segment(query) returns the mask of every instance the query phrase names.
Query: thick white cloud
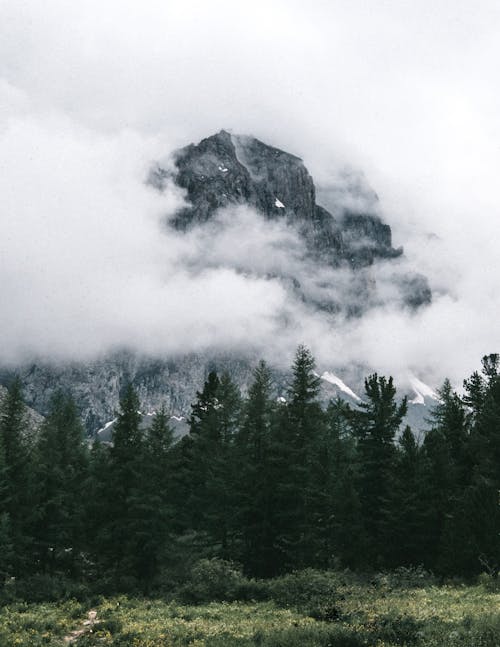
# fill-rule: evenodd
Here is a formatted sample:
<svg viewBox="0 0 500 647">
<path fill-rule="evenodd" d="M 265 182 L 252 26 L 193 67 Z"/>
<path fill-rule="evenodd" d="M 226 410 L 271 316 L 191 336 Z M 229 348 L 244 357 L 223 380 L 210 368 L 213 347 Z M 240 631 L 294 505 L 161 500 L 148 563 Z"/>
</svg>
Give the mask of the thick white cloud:
<svg viewBox="0 0 500 647">
<path fill-rule="evenodd" d="M 0 310 L 1 358 L 12 361 L 33 352 L 61 357 L 87 356 L 115 345 L 130 344 L 147 351 L 197 350 L 207 344 L 254 344 L 288 356 L 297 340 L 309 343 L 326 364 L 368 360 L 376 369 L 401 373 L 409 369 L 438 381 L 446 374 L 457 380 L 475 368 L 482 354 L 499 350 L 500 276 L 498 170 L 500 166 L 500 98 L 496 67 L 499 56 L 500 7 L 494 0 L 478 3 L 339 0 L 243 2 L 189 0 L 84 2 L 4 0 L 0 5 Z M 243 215 L 205 255 L 201 234 L 184 238 L 161 232 L 161 219 L 181 204 L 184 196 L 172 189 L 160 196 L 143 184 L 150 160 L 163 157 L 173 149 L 223 128 L 249 134 L 302 156 L 318 183 L 325 183 L 346 164 L 362 168 L 379 195 L 385 216 L 393 228 L 395 244 L 405 246 L 408 266 L 428 275 L 436 294 L 433 306 L 414 317 L 390 307 L 358 322 L 332 330 L 326 318 L 305 313 L 281 283 L 231 269 L 249 256 L 261 272 L 269 257 L 254 251 L 274 249 L 274 264 L 300 263 L 292 233 L 264 228 L 258 219 Z M 297 323 L 281 338 L 276 337 L 282 321 L 292 317 Z M 210 267 L 199 271 L 201 255 Z M 385 269 L 376 275 L 383 286 Z"/>
</svg>

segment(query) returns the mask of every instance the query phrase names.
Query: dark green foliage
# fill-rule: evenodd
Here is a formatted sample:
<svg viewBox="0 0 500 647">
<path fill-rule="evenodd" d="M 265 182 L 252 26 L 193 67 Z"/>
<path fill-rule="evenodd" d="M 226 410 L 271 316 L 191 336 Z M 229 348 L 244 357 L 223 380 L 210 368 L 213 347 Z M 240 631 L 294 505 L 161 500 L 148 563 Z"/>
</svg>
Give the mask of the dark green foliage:
<svg viewBox="0 0 500 647">
<path fill-rule="evenodd" d="M 271 374 L 265 363 L 261 362 L 255 370 L 253 383 L 250 387 L 247 400 L 244 407 L 242 422 L 235 440 L 235 457 L 237 470 L 236 491 L 238 499 L 237 514 L 239 532 L 242 544 L 240 557 L 247 571 L 257 575 L 270 575 L 274 569 L 274 547 L 275 539 L 273 499 L 274 484 L 271 471 L 271 438 L 273 425 L 276 417 L 276 407 L 272 397 Z"/>
<path fill-rule="evenodd" d="M 319 458 L 319 444 L 324 423 L 324 415 L 318 400 L 320 380 L 315 372 L 315 362 L 309 350 L 299 345 L 292 369 L 292 380 L 288 389 L 286 403 L 279 408 L 277 421 L 272 431 L 270 454 L 272 459 L 270 468 L 275 490 L 273 503 L 275 527 L 277 531 L 275 540 L 277 573 L 295 567 L 306 566 L 311 563 L 311 556 L 317 551 L 314 521 L 316 514 L 316 493 L 315 472 Z"/>
<path fill-rule="evenodd" d="M 188 529 L 198 531 L 200 542 L 205 545 L 208 554 L 212 551 L 224 558 L 233 557 L 235 536 L 234 522 L 236 511 L 234 494 L 237 477 L 234 442 L 239 423 L 242 403 L 239 390 L 226 373 L 220 379 L 216 372 L 210 372 L 202 391 L 197 393 L 197 401 L 193 404 L 190 422 L 190 433 L 183 441 L 183 447 L 180 455 L 182 474 L 179 486 L 184 495 L 188 513 L 186 520 Z"/>
<path fill-rule="evenodd" d="M 164 408 L 157 412 L 149 429 L 142 426 L 138 396 L 131 385 L 124 389 L 111 444 L 87 443 L 72 397 L 56 392 L 42 428 L 35 434 L 27 428 L 19 381 L 12 384 L 0 410 L 0 574 L 6 601 L 32 588 L 39 599 L 96 591 L 131 591 L 169 595 L 180 587 L 186 600 L 195 601 L 273 598 L 281 604 L 293 604 L 316 619 L 336 622 L 339 612 L 332 580 L 313 569 L 383 570 L 386 586 L 397 587 L 397 577 L 417 578 L 417 567 L 445 576 L 483 576 L 496 583 L 500 564 L 500 383 L 498 355 L 484 357 L 482 375 L 476 372 L 464 384 L 463 398 L 445 381 L 430 419 L 430 428 L 420 445 L 409 427 L 401 430 L 407 400 L 397 401 L 393 379 L 372 375 L 365 380 L 365 399 L 354 407 L 338 399 L 325 409 L 320 406 L 320 383 L 310 351 L 298 347 L 285 399 L 277 399 L 267 365 L 259 363 L 245 399 L 229 376 L 210 372 L 192 407 L 189 435 L 175 441 Z M 374 637 L 397 644 L 411 641 L 416 627 L 404 625 L 404 620 L 387 618 L 369 630 Z M 268 585 L 255 578 L 284 575 Z M 397 622 L 404 628 L 395 634 Z"/>
<path fill-rule="evenodd" d="M 426 526 L 429 502 L 426 498 L 425 483 L 424 457 L 423 452 L 410 428 L 406 427 L 398 441 L 393 486 L 393 520 L 392 549 L 387 565 L 392 567 L 418 565 L 423 564 L 427 557 L 426 534 Z"/>
<path fill-rule="evenodd" d="M 141 506 L 139 494 L 143 482 L 141 473 L 143 448 L 143 439 L 140 427 L 139 399 L 132 385 L 128 385 L 120 401 L 120 408 L 113 431 L 113 445 L 105 450 L 97 449 L 93 456 L 94 467 L 99 464 L 106 469 L 101 477 L 103 482 L 100 493 L 103 497 L 99 502 L 97 512 L 102 521 L 97 542 L 95 546 L 101 565 L 115 575 L 118 581 L 135 581 L 139 578 L 143 554 L 141 550 Z"/>
<path fill-rule="evenodd" d="M 171 543 L 173 508 L 171 493 L 172 468 L 170 451 L 173 443 L 173 433 L 169 426 L 166 412 L 163 407 L 154 417 L 153 423 L 143 439 L 142 450 L 140 457 L 140 482 L 129 498 L 129 506 L 136 528 L 136 547 L 131 549 L 136 553 L 138 561 L 137 572 L 146 589 L 152 585 L 161 568 Z"/>
<path fill-rule="evenodd" d="M 318 612 L 321 607 L 326 610 L 327 605 L 334 605 L 337 597 L 337 588 L 335 579 L 332 574 L 325 571 L 320 571 L 309 568 L 301 571 L 297 571 L 275 578 L 269 582 L 268 596 L 281 606 L 293 608 L 310 615 L 312 610 Z"/>
<path fill-rule="evenodd" d="M 29 436 L 27 428 L 25 406 L 23 401 L 20 381 L 16 379 L 10 386 L 0 409 L 0 513 L 2 521 L 1 530 L 5 550 L 3 567 L 13 576 L 19 575 L 33 567 L 32 550 L 32 531 L 36 518 L 33 502 L 35 485 L 33 480 L 32 461 L 32 448 L 28 440 Z"/>
<path fill-rule="evenodd" d="M 188 583 L 183 586 L 180 592 L 181 599 L 188 603 L 200 604 L 215 601 L 226 601 L 260 599 L 267 597 L 267 590 L 265 586 L 245 577 L 240 569 L 236 564 L 217 558 L 199 560 L 193 566 L 189 575 Z"/>
<path fill-rule="evenodd" d="M 50 410 L 41 428 L 36 447 L 36 473 L 38 508 L 38 518 L 35 533 L 36 549 L 39 560 L 49 572 L 59 571 L 74 575 L 80 553 L 84 546 L 85 518 L 83 511 L 85 500 L 84 485 L 87 477 L 88 461 L 88 450 L 84 440 L 84 432 L 74 402 L 71 397 L 59 391 L 52 399 Z"/>
<path fill-rule="evenodd" d="M 315 496 L 315 519 L 318 532 L 317 537 L 317 566 L 328 567 L 343 565 L 355 568 L 364 552 L 364 540 L 359 492 L 357 487 L 358 479 L 357 451 L 355 438 L 350 431 L 349 422 L 350 408 L 341 400 L 331 401 L 326 412 L 326 423 L 321 428 L 321 432 L 316 442 L 316 464 L 312 474 Z"/>
<path fill-rule="evenodd" d="M 398 405 L 395 398 L 396 392 L 392 378 L 386 379 L 375 374 L 365 379 L 365 389 L 367 401 L 360 403 L 359 408 L 350 413 L 351 425 L 356 438 L 359 467 L 358 477 L 361 508 L 365 538 L 365 565 L 375 565 L 382 567 L 388 564 L 392 558 L 393 544 L 393 535 L 397 502 L 395 495 L 395 476 L 397 460 L 397 451 L 394 443 L 395 437 L 407 409 L 406 398 Z"/>
</svg>

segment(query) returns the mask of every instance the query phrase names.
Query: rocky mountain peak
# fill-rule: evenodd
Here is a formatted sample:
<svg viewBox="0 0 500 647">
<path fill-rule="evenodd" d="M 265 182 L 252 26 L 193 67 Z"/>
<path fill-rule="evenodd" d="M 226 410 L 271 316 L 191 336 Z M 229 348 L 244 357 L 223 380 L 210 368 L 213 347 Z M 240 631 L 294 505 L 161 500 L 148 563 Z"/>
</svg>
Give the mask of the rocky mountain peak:
<svg viewBox="0 0 500 647">
<path fill-rule="evenodd" d="M 313 179 L 299 157 L 264 143 L 253 136 L 231 134 L 224 129 L 213 135 L 179 150 L 175 155 L 175 182 L 186 191 L 189 206 L 179 211 L 170 224 L 182 231 L 209 221 L 219 209 L 239 205 L 250 206 L 269 219 L 284 219 L 299 231 L 313 257 L 334 266 L 345 264 L 355 268 L 368 266 L 378 259 L 396 258 L 402 254 L 402 248 L 393 248 L 390 226 L 383 223 L 374 209 L 368 213 L 344 209 L 336 216 L 316 202 L 316 190 Z M 151 183 L 161 190 L 170 172 L 158 165 L 151 174 Z M 357 184 L 352 184 L 350 190 L 355 193 Z"/>
</svg>

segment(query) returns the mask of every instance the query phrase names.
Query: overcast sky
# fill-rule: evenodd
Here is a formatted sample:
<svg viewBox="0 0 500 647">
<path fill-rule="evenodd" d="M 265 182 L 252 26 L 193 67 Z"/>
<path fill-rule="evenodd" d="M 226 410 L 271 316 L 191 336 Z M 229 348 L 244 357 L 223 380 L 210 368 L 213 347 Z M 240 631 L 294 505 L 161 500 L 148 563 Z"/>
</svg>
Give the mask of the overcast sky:
<svg viewBox="0 0 500 647">
<path fill-rule="evenodd" d="M 311 345 L 325 369 L 362 359 L 380 371 L 402 374 L 407 370 L 436 383 L 447 375 L 457 382 L 477 367 L 483 354 L 500 350 L 499 172 L 500 168 L 500 4 L 496 2 L 373 0 L 248 1 L 136 0 L 96 2 L 0 0 L 0 359 L 14 362 L 34 354 L 55 357 L 90 357 L 120 343 L 153 353 L 197 350 L 211 344 L 239 346 L 251 339 L 264 349 L 272 343 L 286 356 L 298 340 Z M 378 195 L 396 246 L 404 245 L 408 265 L 428 276 L 435 293 L 434 305 L 415 317 L 391 308 L 378 311 L 360 322 L 330 330 L 324 321 L 300 312 L 278 282 L 246 277 L 225 266 L 191 274 L 184 261 L 202 248 L 199 238 L 160 235 L 160 217 L 182 205 L 183 195 L 172 187 L 160 196 L 143 184 L 151 160 L 165 158 L 174 149 L 222 129 L 251 134 L 301 157 L 319 184 L 345 165 L 362 169 Z M 278 314 L 293 307 L 301 322 L 276 345 Z M 252 230 L 266 249 L 276 235 L 287 237 L 287 232 L 268 231 L 257 223 Z M 239 239 L 249 223 L 241 216 L 228 234 L 228 244 Z"/>
</svg>

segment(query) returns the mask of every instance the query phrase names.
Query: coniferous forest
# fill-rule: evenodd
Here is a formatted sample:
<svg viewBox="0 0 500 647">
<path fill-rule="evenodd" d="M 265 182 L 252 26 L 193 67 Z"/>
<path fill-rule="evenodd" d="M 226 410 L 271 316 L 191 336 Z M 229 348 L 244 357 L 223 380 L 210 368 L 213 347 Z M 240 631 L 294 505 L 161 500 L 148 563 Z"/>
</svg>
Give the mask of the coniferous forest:
<svg viewBox="0 0 500 647">
<path fill-rule="evenodd" d="M 394 380 L 374 374 L 366 378 L 363 402 L 355 408 L 341 400 L 331 401 L 326 409 L 319 404 L 320 383 L 310 351 L 300 346 L 295 357 L 286 399 L 276 399 L 270 369 L 261 361 L 245 398 L 227 374 L 210 373 L 192 406 L 188 435 L 174 441 L 166 410 L 158 411 L 150 428 L 141 430 L 140 401 L 131 385 L 122 394 L 111 444 L 88 441 L 71 395 L 60 392 L 53 397 L 51 408 L 38 433 L 28 429 L 20 382 L 12 383 L 2 405 L 0 423 L 0 575 L 5 587 L 28 581 L 32 592 L 37 583 L 61 579 L 107 592 L 138 591 L 147 594 L 183 580 L 192 565 L 202 558 L 218 558 L 240 564 L 247 577 L 266 578 L 310 567 L 370 572 L 420 565 L 438 576 L 471 578 L 484 571 L 496 578 L 500 560 L 500 364 L 498 354 L 484 357 L 482 370 L 464 381 L 463 395 L 456 393 L 447 380 L 439 392 L 440 401 L 429 413 L 428 429 L 420 443 L 403 421 L 408 403 L 396 397 Z"/>
</svg>

